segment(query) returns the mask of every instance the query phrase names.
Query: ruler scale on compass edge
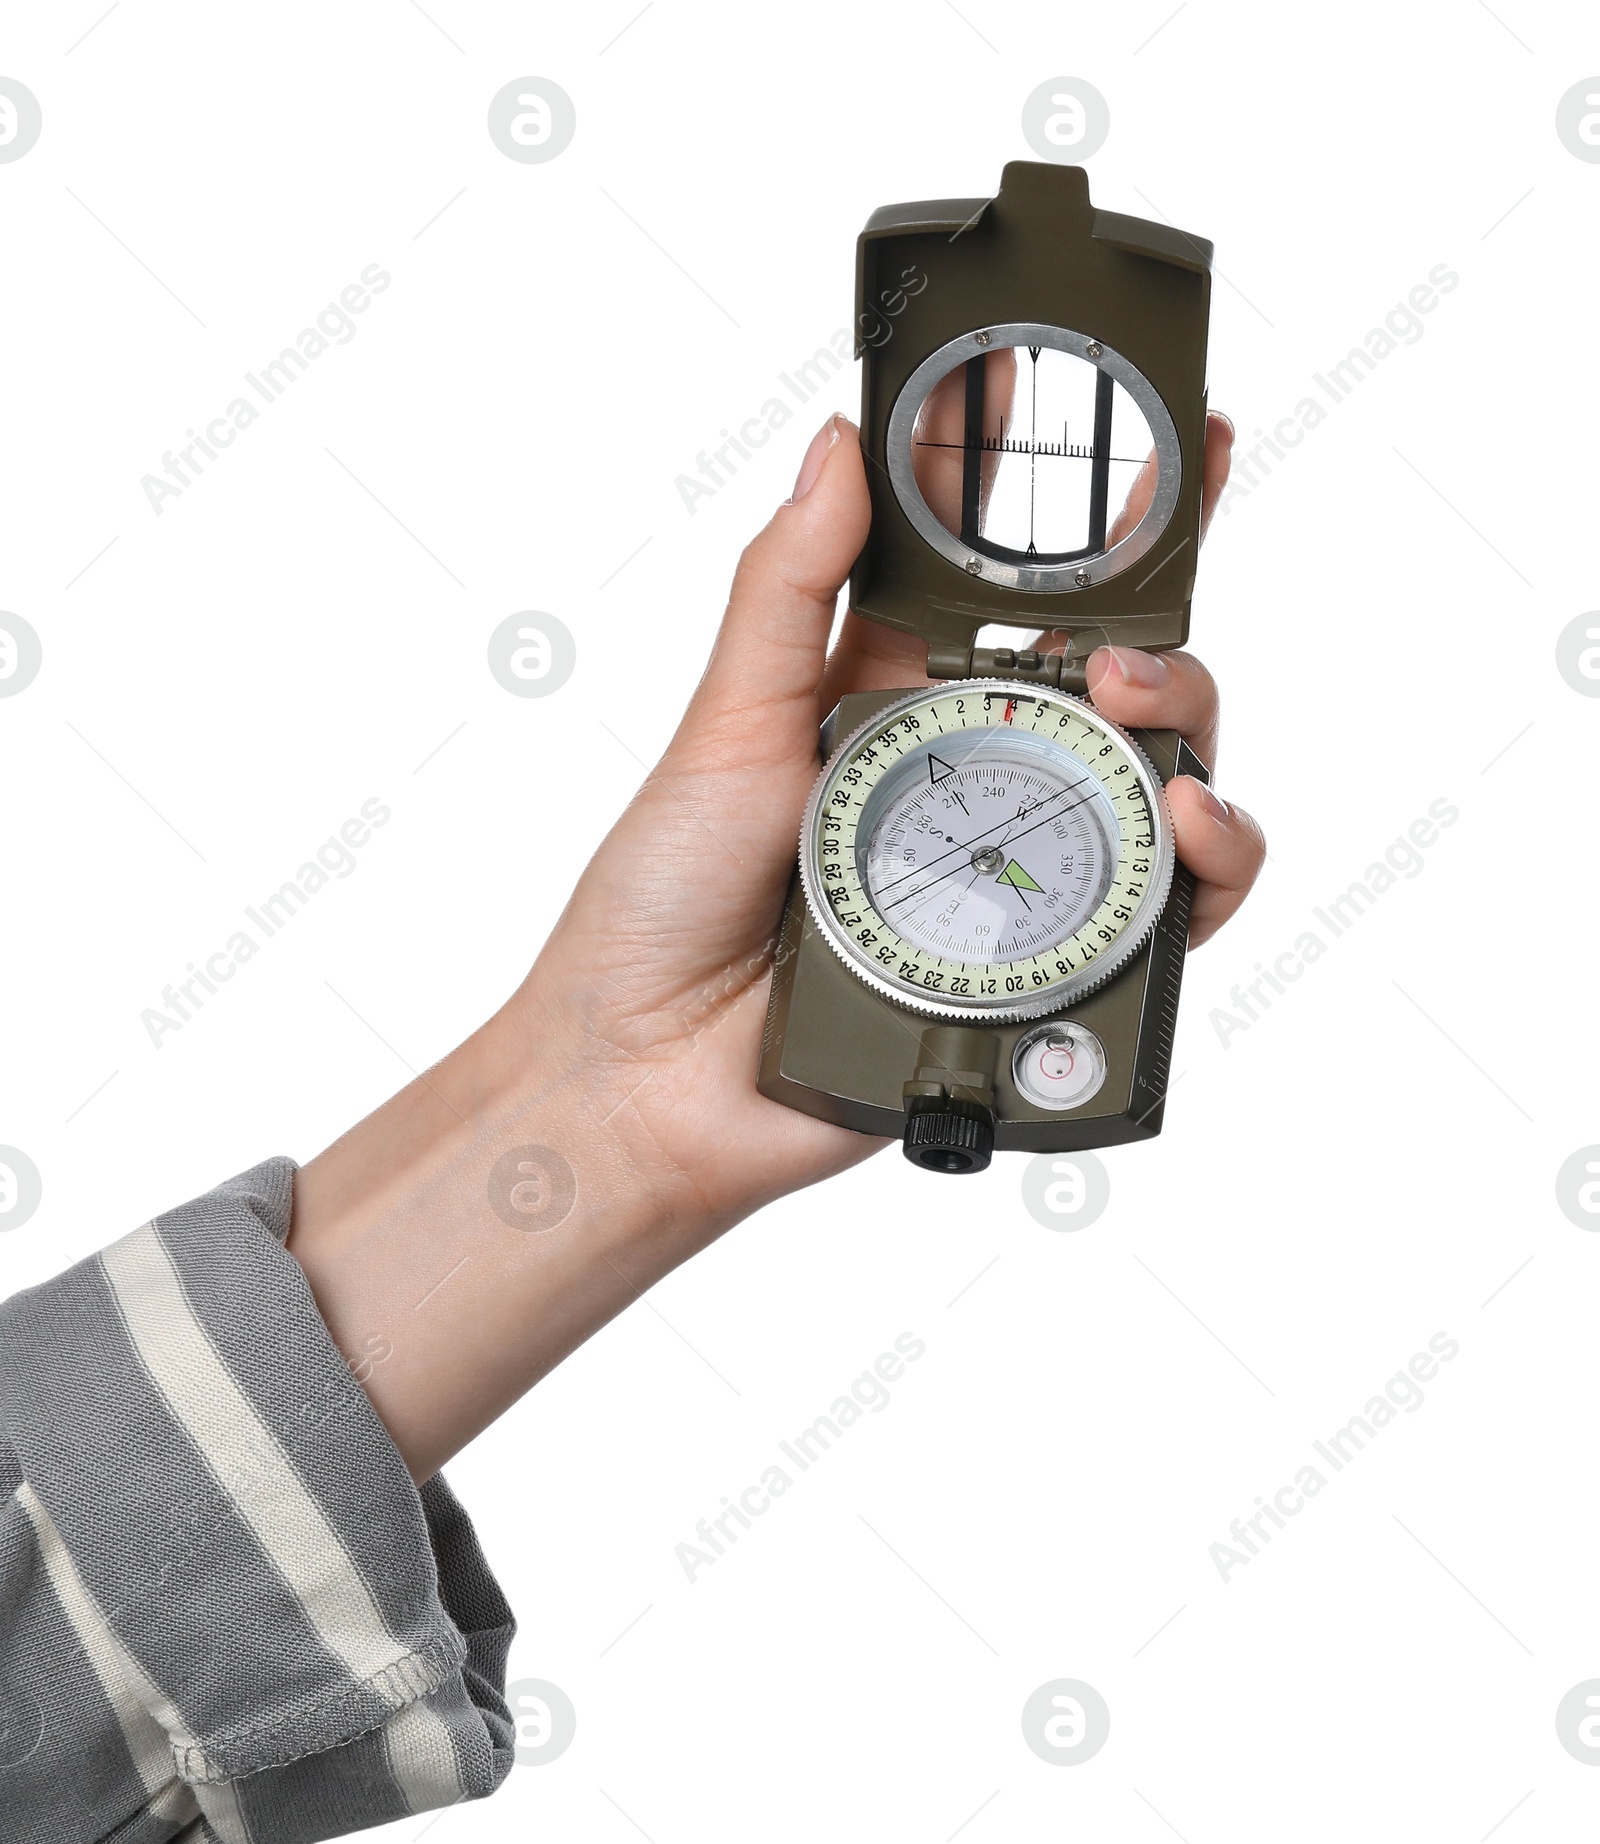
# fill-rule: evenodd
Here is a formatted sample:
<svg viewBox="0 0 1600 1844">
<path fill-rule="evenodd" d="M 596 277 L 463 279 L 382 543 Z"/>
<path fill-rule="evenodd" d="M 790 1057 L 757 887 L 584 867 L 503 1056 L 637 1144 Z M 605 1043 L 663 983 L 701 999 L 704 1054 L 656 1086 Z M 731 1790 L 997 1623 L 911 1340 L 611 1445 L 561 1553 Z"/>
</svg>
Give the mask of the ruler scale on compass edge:
<svg viewBox="0 0 1600 1844">
<path fill-rule="evenodd" d="M 846 696 L 823 728 L 825 763 L 808 803 L 775 966 L 758 1080 L 768 1098 L 860 1132 L 898 1137 L 913 1164 L 950 1175 L 984 1169 L 995 1150 L 1070 1151 L 1148 1138 L 1161 1129 L 1193 884 L 1177 859 L 1163 786 L 1176 773 L 1208 779 L 1207 768 L 1173 731 L 1124 732 L 1087 701 L 1083 663 L 1099 644 L 1176 647 L 1187 639 L 1200 514 L 1211 245 L 1171 227 L 1095 208 L 1081 168 L 1013 162 L 993 199 L 919 202 L 876 211 L 858 240 L 857 326 L 894 278 L 919 271 L 929 284 L 904 300 L 891 339 L 857 349 L 863 361 L 862 434 L 874 517 L 850 584 L 854 612 L 927 640 L 927 685 Z M 1113 518 L 1143 468 L 1153 476 L 1148 505 L 1124 531 Z M 1016 646 L 981 644 L 993 626 L 1019 630 Z M 1040 629 L 1055 637 L 1048 654 L 1032 643 Z"/>
</svg>

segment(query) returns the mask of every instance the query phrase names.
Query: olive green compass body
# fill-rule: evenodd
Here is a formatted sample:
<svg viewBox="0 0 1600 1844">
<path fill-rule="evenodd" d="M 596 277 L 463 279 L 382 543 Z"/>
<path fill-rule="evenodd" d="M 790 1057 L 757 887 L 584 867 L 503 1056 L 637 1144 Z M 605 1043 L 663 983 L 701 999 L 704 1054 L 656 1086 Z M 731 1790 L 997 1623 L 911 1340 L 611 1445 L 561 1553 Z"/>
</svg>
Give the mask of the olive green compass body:
<svg viewBox="0 0 1600 1844">
<path fill-rule="evenodd" d="M 771 1099 L 862 1132 L 899 1136 L 913 1162 L 946 1173 L 981 1170 L 995 1148 L 1064 1152 L 1151 1136 L 1161 1128 L 1192 886 L 1176 855 L 1162 787 L 1173 774 L 1207 771 L 1173 732 L 1123 732 L 1084 697 L 1084 661 L 1103 642 L 1169 647 L 1186 639 L 1200 517 L 1210 245 L 1171 228 L 1094 209 L 1082 169 L 1012 162 L 996 198 L 892 206 L 873 214 L 858 244 L 857 323 L 873 526 L 850 581 L 855 612 L 927 639 L 929 685 L 846 697 L 823 728 L 823 767 L 807 808 L 775 965 L 758 1085 Z M 1049 633 L 1049 644 L 980 645 L 990 627 Z"/>
</svg>

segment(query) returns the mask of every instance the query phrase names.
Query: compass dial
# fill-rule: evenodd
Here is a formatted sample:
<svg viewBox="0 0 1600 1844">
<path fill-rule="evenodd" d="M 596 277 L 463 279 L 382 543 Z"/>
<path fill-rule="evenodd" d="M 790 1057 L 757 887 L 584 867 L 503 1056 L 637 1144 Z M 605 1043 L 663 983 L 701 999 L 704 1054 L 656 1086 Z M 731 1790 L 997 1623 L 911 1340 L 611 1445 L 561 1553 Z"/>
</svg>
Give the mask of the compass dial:
<svg viewBox="0 0 1600 1844">
<path fill-rule="evenodd" d="M 1057 1010 L 1108 978 L 1144 943 L 1160 913 L 1172 877 L 1173 847 L 1160 783 L 1140 750 L 1121 730 L 1077 697 L 1010 682 L 975 679 L 906 694 L 879 712 L 838 748 L 813 790 L 802 838 L 801 875 L 813 916 L 829 942 L 858 976 L 902 1003 L 935 1015 L 1018 1019 Z"/>
</svg>

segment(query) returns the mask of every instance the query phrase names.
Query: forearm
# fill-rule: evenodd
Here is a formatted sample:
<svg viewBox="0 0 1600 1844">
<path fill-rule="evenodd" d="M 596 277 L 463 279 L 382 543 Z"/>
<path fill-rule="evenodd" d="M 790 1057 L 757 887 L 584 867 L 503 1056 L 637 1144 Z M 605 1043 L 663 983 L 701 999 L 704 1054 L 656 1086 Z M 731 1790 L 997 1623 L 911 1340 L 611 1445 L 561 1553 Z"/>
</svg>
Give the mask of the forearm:
<svg viewBox="0 0 1600 1844">
<path fill-rule="evenodd" d="M 424 1480 L 596 1330 L 726 1226 L 710 1220 L 665 1160 L 654 1156 L 628 1103 L 631 1070 L 604 1047 L 574 1043 L 569 1023 L 545 1015 L 532 980 L 490 1023 L 303 1168 L 297 1175 L 290 1251 L 300 1262 L 335 1341 L 355 1370 L 416 1480 Z M 505 1159 L 527 1146 L 547 1149 L 555 1158 Z M 569 1203 L 562 1163 L 572 1174 Z"/>
</svg>

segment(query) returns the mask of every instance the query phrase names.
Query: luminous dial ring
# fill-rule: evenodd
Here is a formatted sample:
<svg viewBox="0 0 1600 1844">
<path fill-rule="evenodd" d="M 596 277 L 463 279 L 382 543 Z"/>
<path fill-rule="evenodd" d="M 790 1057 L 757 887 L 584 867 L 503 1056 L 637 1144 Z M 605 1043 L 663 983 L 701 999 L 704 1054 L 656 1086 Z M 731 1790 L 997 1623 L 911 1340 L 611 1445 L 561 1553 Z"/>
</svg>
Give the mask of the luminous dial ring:
<svg viewBox="0 0 1600 1844">
<path fill-rule="evenodd" d="M 955 1019 L 1020 1020 L 1059 1011 L 1114 976 L 1149 939 L 1169 892 L 1176 856 L 1160 779 L 1133 739 L 1084 700 L 1052 689 L 999 679 L 952 681 L 900 695 L 837 746 L 808 801 L 800 845 L 801 880 L 814 924 L 851 971 L 878 992 L 920 1013 Z"/>
</svg>

